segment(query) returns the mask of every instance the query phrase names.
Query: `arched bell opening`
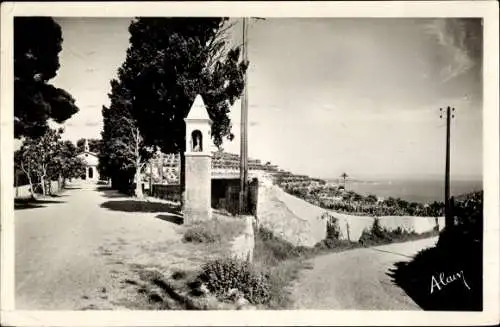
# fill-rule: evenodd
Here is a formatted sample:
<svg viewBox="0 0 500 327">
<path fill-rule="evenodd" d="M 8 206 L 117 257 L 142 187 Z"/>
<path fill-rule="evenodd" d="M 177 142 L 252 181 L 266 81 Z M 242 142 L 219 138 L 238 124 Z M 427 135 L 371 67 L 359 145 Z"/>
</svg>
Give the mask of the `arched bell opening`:
<svg viewBox="0 0 500 327">
<path fill-rule="evenodd" d="M 201 131 L 197 130 L 195 130 L 191 133 L 191 137 L 192 143 L 191 141 L 192 148 L 192 152 L 202 152 L 203 150 L 203 139 Z"/>
</svg>

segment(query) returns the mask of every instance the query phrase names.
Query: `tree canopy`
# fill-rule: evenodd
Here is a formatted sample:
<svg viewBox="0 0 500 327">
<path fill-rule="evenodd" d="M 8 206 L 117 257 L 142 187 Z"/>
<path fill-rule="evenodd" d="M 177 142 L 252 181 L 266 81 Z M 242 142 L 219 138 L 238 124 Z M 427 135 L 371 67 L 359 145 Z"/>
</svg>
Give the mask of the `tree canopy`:
<svg viewBox="0 0 500 327">
<path fill-rule="evenodd" d="M 77 147 L 70 141 L 61 141 L 62 129 L 48 129 L 41 137 L 33 138 L 27 137 L 20 149 L 15 152 L 14 157 L 16 169 L 20 169 L 26 176 L 31 187 L 32 194 L 34 197 L 34 182 L 41 184 L 42 192 L 45 196 L 46 190 L 46 183 L 58 179 L 63 179 L 63 185 L 65 179 L 81 176 L 85 170 L 85 164 L 81 159 L 77 157 Z"/>
<path fill-rule="evenodd" d="M 78 111 L 74 98 L 66 91 L 47 83 L 51 79 L 56 76 L 59 66 L 59 54 L 62 49 L 62 34 L 60 26 L 50 17 L 15 17 L 14 22 L 14 127 L 15 137 L 30 136 L 38 137 L 44 134 L 48 128 L 47 120 L 52 119 L 58 123 L 62 123 Z"/>
<path fill-rule="evenodd" d="M 144 144 L 151 147 L 158 146 L 165 153 L 183 153 L 185 149 L 185 125 L 184 121 L 197 94 L 201 94 L 213 122 L 211 135 L 215 144 L 220 147 L 224 138 L 232 140 L 231 123 L 228 115 L 231 106 L 240 97 L 244 87 L 244 75 L 249 64 L 240 60 L 240 49 L 236 47 L 230 49 L 226 37 L 226 31 L 229 26 L 227 18 L 139 18 L 133 20 L 129 28 L 130 36 L 130 44 L 125 61 L 118 71 L 118 79 L 111 80 L 110 107 L 103 107 L 104 128 L 102 133 L 103 149 L 101 167 L 102 172 L 114 171 L 113 167 L 125 168 L 122 154 L 117 150 L 116 139 L 127 138 L 126 127 L 120 126 L 119 118 L 123 116 L 132 119 L 140 131 Z"/>
<path fill-rule="evenodd" d="M 227 18 L 139 18 L 132 22 L 129 29 L 131 36 L 126 59 L 118 73 L 119 80 L 127 94 L 132 116 L 136 119 L 147 144 L 159 145 L 166 153 L 184 151 L 185 126 L 184 121 L 197 94 L 201 94 L 208 110 L 209 116 L 213 121 L 212 136 L 216 145 L 221 145 L 224 137 L 232 139 L 230 120 L 228 116 L 229 108 L 241 94 L 244 86 L 244 75 L 248 64 L 239 61 L 240 53 L 239 48 L 227 50 L 228 45 L 225 36 Z"/>
<path fill-rule="evenodd" d="M 76 178 L 81 176 L 85 174 L 85 164 L 82 159 L 78 157 L 78 151 L 76 147 L 71 141 L 67 140 L 58 142 L 55 154 L 49 167 L 49 175 L 51 179 L 54 179 L 60 177 L 64 179 L 71 178 Z"/>
</svg>

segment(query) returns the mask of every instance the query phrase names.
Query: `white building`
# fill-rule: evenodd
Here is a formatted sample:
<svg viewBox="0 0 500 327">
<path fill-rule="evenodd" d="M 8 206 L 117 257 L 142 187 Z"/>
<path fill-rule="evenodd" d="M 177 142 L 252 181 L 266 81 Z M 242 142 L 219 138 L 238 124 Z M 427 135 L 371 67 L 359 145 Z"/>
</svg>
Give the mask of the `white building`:
<svg viewBox="0 0 500 327">
<path fill-rule="evenodd" d="M 82 175 L 82 179 L 90 181 L 98 181 L 99 179 L 99 174 L 97 169 L 98 163 L 98 158 L 97 154 L 89 151 L 89 147 L 88 142 L 89 141 L 85 140 L 84 150 L 82 153 L 78 154 L 78 157 L 82 159 L 84 161 L 86 166 L 85 175 Z"/>
</svg>

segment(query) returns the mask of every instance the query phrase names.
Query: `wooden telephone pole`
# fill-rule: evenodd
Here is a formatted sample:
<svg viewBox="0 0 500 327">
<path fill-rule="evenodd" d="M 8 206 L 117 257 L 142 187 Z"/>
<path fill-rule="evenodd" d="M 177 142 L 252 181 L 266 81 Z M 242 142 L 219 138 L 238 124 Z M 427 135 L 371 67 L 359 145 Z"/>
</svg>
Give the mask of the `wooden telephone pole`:
<svg viewBox="0 0 500 327">
<path fill-rule="evenodd" d="M 454 225 L 454 219 L 452 211 L 453 211 L 452 204 L 454 204 L 450 200 L 450 131 L 451 119 L 454 118 L 454 113 L 455 109 L 448 106 L 446 109 L 446 153 L 445 176 L 445 229 Z M 441 113 L 440 118 L 442 118 L 443 112 L 443 108 L 439 108 Z"/>
<path fill-rule="evenodd" d="M 248 186 L 247 182 L 248 176 L 248 102 L 248 84 L 247 80 L 248 72 L 248 68 L 244 76 L 244 89 L 241 100 L 240 137 L 240 182 L 239 205 L 239 214 L 245 214 L 248 210 Z M 248 62 L 248 18 L 244 17 L 242 21 L 243 29 L 243 37 L 242 50 L 244 62 Z M 260 20 L 264 20 L 264 18 L 255 17 L 254 19 Z"/>
<path fill-rule="evenodd" d="M 248 70 L 244 76 L 244 89 L 241 101 L 240 136 L 240 182 L 239 205 L 239 211 L 241 215 L 247 212 L 246 207 L 248 191 L 247 190 L 248 163 L 247 150 L 248 149 L 247 136 L 248 103 L 248 91 L 247 78 Z M 243 18 L 242 25 L 243 23 L 243 43 L 242 47 L 243 53 L 243 59 L 246 63 L 248 59 L 247 44 L 247 18 Z"/>
</svg>

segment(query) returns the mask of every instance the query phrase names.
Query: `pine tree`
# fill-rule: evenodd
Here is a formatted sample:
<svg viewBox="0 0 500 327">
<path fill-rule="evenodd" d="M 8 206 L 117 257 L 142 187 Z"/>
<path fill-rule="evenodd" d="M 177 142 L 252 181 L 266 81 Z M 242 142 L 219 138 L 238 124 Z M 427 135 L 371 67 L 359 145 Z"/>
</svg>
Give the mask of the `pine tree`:
<svg viewBox="0 0 500 327">
<path fill-rule="evenodd" d="M 59 123 L 63 122 L 79 111 L 72 96 L 67 92 L 48 83 L 49 80 L 56 76 L 59 65 L 59 53 L 62 49 L 62 34 L 60 26 L 50 17 L 15 17 L 14 22 L 14 130 L 15 138 L 28 137 L 38 137 L 42 135 L 49 129 L 47 122 L 50 118 Z"/>
</svg>

